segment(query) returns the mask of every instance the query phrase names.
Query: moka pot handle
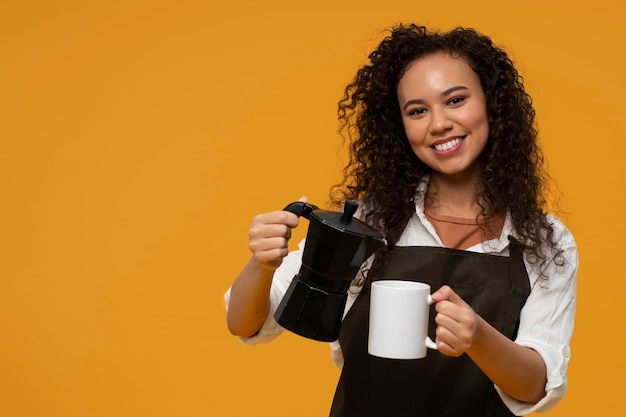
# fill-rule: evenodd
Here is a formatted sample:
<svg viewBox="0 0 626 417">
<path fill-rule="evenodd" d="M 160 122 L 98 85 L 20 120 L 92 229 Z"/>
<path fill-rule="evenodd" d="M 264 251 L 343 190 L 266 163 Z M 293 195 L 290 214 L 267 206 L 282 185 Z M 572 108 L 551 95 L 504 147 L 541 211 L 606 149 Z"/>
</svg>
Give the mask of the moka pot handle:
<svg viewBox="0 0 626 417">
<path fill-rule="evenodd" d="M 299 201 L 288 204 L 283 210 L 288 211 L 295 214 L 300 217 L 304 217 L 310 221 L 310 216 L 313 210 L 317 210 L 318 208 L 317 206 L 303 202 Z"/>
</svg>

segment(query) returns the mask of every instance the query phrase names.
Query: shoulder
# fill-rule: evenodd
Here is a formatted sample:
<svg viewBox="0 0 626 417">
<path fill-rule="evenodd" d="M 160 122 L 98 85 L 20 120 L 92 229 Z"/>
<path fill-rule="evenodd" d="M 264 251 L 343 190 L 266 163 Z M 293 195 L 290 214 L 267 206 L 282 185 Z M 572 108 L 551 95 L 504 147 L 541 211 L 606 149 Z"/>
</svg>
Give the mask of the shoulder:
<svg viewBox="0 0 626 417">
<path fill-rule="evenodd" d="M 558 248 L 564 250 L 567 248 L 576 248 L 576 244 L 575 239 L 572 233 L 562 221 L 556 216 L 551 214 L 547 214 L 546 217 L 547 222 L 551 225 L 552 229 L 552 238 L 556 244 Z"/>
<path fill-rule="evenodd" d="M 537 259 L 536 256 L 525 256 L 525 261 L 531 261 L 527 263 L 528 271 L 530 276 L 535 275 L 540 280 L 530 282 L 540 283 L 540 287 L 546 290 L 554 290 L 566 288 L 573 294 L 575 293 L 576 280 L 579 262 L 578 252 L 576 242 L 572 233 L 560 219 L 553 215 L 546 215 L 546 219 L 552 230 L 551 236 L 546 236 L 545 242 L 549 238 L 553 243 L 552 245 L 545 243 L 539 248 L 537 254 L 543 255 L 544 259 Z"/>
</svg>

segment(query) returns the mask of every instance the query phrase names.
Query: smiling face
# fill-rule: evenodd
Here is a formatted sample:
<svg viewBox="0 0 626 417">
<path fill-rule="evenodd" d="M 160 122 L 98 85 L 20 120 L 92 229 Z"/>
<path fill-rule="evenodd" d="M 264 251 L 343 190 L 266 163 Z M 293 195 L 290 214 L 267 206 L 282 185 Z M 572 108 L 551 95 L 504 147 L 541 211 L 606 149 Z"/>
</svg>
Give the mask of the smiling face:
<svg viewBox="0 0 626 417">
<path fill-rule="evenodd" d="M 463 58 L 456 58 L 444 53 L 438 53 L 420 58 L 409 64 L 406 71 L 398 83 L 397 94 L 406 136 L 416 156 L 437 174 L 460 177 L 470 176 L 474 178 L 480 175 L 480 156 L 488 140 L 489 129 L 485 95 L 477 75 Z"/>
</svg>

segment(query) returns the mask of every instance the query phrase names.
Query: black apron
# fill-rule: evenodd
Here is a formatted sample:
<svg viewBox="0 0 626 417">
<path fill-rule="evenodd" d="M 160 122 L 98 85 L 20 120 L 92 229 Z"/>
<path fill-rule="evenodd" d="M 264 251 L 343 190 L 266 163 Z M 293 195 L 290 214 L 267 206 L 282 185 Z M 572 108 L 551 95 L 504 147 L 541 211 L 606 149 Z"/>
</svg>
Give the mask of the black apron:
<svg viewBox="0 0 626 417">
<path fill-rule="evenodd" d="M 369 355 L 367 351 L 370 291 L 364 287 L 343 321 L 339 339 L 344 357 L 344 364 L 330 412 L 330 417 L 443 417 L 514 416 L 501 400 L 492 383 L 466 354 L 456 357 L 449 357 L 433 350 L 428 350 L 426 358 L 411 360 L 386 359 Z M 518 330 L 520 312 L 530 292 L 529 280 L 522 257 L 522 247 L 510 237 L 510 257 L 506 257 L 438 247 L 397 247 L 392 250 L 384 272 L 380 276 L 384 279 L 399 279 L 420 281 L 430 284 L 432 293 L 446 283 L 484 319 L 510 339 L 514 339 Z M 430 310 L 429 336 L 435 340 L 434 304 Z"/>
</svg>

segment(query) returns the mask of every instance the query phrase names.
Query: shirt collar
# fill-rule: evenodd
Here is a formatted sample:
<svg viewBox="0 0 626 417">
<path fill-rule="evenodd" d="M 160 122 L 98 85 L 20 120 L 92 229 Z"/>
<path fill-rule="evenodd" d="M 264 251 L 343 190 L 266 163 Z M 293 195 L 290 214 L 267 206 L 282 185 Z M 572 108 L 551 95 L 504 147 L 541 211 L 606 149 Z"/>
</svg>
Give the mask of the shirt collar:
<svg viewBox="0 0 626 417">
<path fill-rule="evenodd" d="M 500 237 L 482 243 L 483 244 L 487 252 L 503 252 L 509 245 L 509 236 L 517 237 L 516 236 L 511 216 L 509 212 L 507 212 Z M 415 205 L 416 213 L 423 225 L 428 225 L 429 223 L 426 219 L 424 212 L 424 199 L 430 179 L 430 175 L 426 175 L 419 183 L 415 199 Z M 428 230 L 436 236 L 434 229 L 427 227 Z"/>
</svg>

